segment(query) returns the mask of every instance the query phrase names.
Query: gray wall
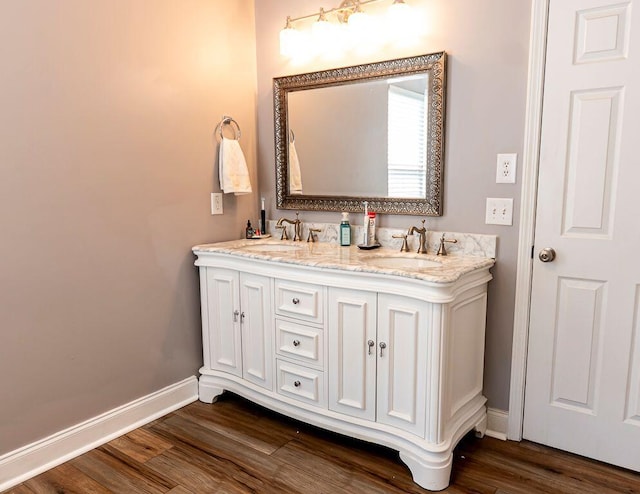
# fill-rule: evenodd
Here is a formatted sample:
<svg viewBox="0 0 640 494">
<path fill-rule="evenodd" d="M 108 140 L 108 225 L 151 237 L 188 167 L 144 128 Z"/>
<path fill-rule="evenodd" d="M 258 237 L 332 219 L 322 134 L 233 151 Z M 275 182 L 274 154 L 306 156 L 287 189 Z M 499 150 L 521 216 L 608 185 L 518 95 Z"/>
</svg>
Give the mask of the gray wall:
<svg viewBox="0 0 640 494">
<path fill-rule="evenodd" d="M 504 152 L 522 153 L 526 95 L 530 1 L 492 0 L 473 2 L 466 0 L 411 0 L 411 4 L 422 9 L 419 13 L 421 24 L 429 28 L 429 35 L 416 47 L 387 49 L 372 56 L 350 56 L 338 62 L 317 61 L 295 66 L 279 56 L 278 35 L 288 14 L 294 17 L 315 12 L 320 5 L 316 0 L 260 0 L 256 5 L 256 30 L 258 70 L 258 154 L 260 187 L 267 200 L 269 217 L 291 216 L 291 212 L 275 210 L 275 175 L 274 168 L 272 78 L 291 74 L 444 50 L 448 53 L 444 215 L 438 218 L 427 218 L 427 227 L 436 230 L 495 234 L 499 235 L 497 263 L 493 269 L 494 279 L 490 285 L 486 350 L 485 393 L 492 408 L 508 409 L 508 400 L 513 321 L 520 185 L 495 184 L 496 153 Z M 514 197 L 514 222 L 512 227 L 484 225 L 485 201 L 486 197 Z M 382 227 L 407 227 L 419 222 L 416 216 L 383 216 L 379 219 Z M 339 223 L 339 213 L 301 212 L 302 220 Z"/>
<path fill-rule="evenodd" d="M 255 41 L 253 0 L 181 0 L 137 0 L 133 1 L 91 0 L 22 0 L 0 2 L 0 223 L 2 230 L 0 251 L 0 455 L 197 373 L 202 362 L 198 280 L 190 248 L 197 243 L 240 238 L 246 218 L 255 212 L 256 196 L 224 197 L 224 216 L 210 216 L 209 193 L 220 189 L 215 180 L 213 129 L 223 114 L 233 115 L 243 129 L 242 145 L 256 183 Z"/>
</svg>

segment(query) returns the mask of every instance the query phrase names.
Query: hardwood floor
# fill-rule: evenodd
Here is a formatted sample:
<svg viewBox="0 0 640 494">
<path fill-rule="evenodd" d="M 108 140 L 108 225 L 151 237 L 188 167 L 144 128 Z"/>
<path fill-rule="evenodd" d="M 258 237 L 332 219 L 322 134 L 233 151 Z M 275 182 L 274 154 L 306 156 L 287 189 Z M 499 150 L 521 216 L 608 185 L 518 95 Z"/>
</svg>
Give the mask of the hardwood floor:
<svg viewBox="0 0 640 494">
<path fill-rule="evenodd" d="M 286 418 L 227 393 L 214 406 L 196 402 L 4 492 L 14 494 L 50 494 L 156 493 L 187 494 L 293 493 L 308 494 L 357 493 L 368 494 L 427 493 L 412 482 L 410 473 L 394 451 L 327 432 Z M 640 475 L 528 442 L 517 443 L 485 438 L 481 440 L 469 434 L 456 449 L 451 484 L 445 493 L 508 494 L 557 493 L 585 494 L 640 493 Z"/>
</svg>

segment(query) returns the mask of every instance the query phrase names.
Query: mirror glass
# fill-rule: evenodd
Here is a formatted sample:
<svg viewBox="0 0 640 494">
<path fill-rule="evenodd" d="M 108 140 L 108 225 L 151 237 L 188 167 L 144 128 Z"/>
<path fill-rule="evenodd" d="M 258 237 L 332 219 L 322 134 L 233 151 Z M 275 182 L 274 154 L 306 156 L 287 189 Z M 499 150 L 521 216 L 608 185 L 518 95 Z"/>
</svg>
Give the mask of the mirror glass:
<svg viewBox="0 0 640 494">
<path fill-rule="evenodd" d="M 277 208 L 285 209 L 362 212 L 362 201 L 368 201 L 372 210 L 383 213 L 441 215 L 445 87 L 445 53 L 433 54 L 285 77 L 274 79 L 276 146 Z"/>
</svg>

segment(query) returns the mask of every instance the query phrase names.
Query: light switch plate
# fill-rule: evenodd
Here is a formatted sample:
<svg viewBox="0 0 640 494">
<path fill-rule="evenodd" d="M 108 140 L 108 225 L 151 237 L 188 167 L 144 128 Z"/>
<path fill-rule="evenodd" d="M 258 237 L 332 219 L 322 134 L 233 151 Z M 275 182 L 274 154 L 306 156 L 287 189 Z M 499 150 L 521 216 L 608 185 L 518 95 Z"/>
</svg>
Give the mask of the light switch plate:
<svg viewBox="0 0 640 494">
<path fill-rule="evenodd" d="M 487 198 L 486 203 L 486 215 L 485 222 L 486 224 L 507 225 L 512 225 L 513 207 L 513 198 Z"/>
<path fill-rule="evenodd" d="M 496 183 L 516 183 L 517 153 L 510 153 L 508 154 L 497 154 Z"/>
</svg>

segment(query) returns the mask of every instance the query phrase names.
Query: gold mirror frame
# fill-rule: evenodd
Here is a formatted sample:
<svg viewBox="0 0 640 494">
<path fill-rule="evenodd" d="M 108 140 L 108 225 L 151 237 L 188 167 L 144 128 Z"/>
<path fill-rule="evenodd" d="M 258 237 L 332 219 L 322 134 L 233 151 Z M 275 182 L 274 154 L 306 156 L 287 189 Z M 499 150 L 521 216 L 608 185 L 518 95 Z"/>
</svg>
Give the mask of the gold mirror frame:
<svg viewBox="0 0 640 494">
<path fill-rule="evenodd" d="M 340 211 L 359 212 L 363 210 L 363 201 L 368 201 L 370 210 L 382 213 L 415 215 L 442 216 L 444 152 L 444 129 L 446 74 L 446 55 L 444 51 L 430 54 L 295 75 L 273 78 L 274 102 L 276 178 L 276 208 L 317 211 Z M 353 83 L 421 73 L 428 73 L 428 107 L 427 116 L 429 133 L 428 138 L 426 171 L 427 175 L 426 198 L 399 198 L 293 195 L 289 194 L 288 147 L 288 96 L 291 92 Z"/>
</svg>

